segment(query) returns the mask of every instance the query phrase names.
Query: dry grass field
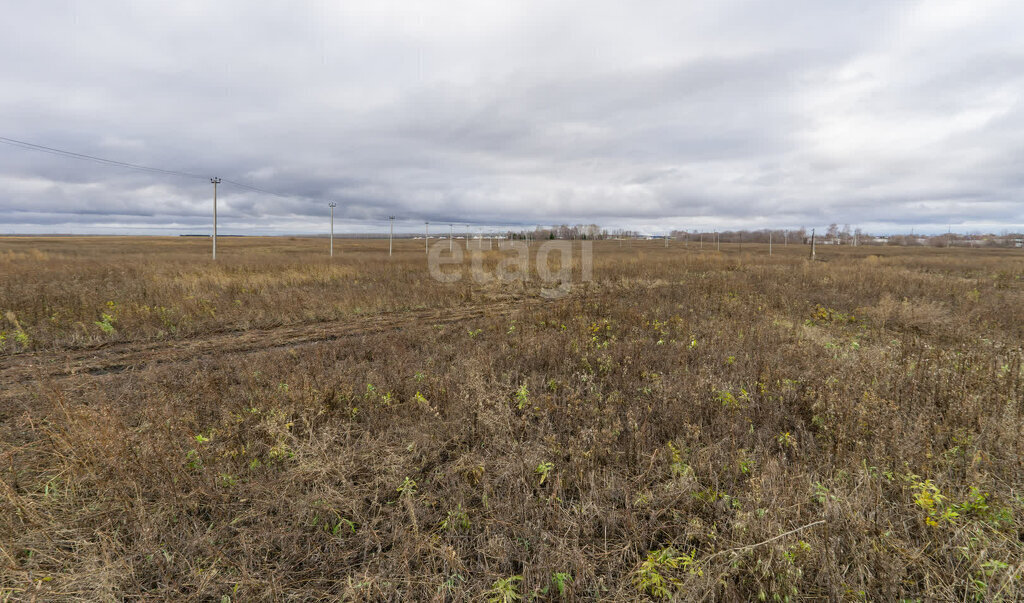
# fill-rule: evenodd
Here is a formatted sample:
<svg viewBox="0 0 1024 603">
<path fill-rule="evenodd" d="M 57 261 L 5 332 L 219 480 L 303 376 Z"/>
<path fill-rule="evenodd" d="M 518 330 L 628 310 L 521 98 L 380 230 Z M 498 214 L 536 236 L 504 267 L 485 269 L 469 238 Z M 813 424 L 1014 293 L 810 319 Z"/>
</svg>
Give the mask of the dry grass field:
<svg viewBox="0 0 1024 603">
<path fill-rule="evenodd" d="M 328 259 L 325 239 L 222 238 L 216 264 L 208 259 L 209 240 L 188 238 L 0 238 L 0 601 L 109 600 L 255 601 L 262 600 L 523 600 L 1008 601 L 1024 599 L 1024 257 L 1020 250 L 819 247 L 819 261 L 809 263 L 805 246 L 728 246 L 595 242 L 592 279 L 558 300 L 540 296 L 540 281 L 442 284 L 429 277 L 421 241 L 400 241 L 389 259 L 386 241 L 336 241 L 336 258 Z M 484 261 L 494 267 L 503 254 L 492 250 Z"/>
</svg>

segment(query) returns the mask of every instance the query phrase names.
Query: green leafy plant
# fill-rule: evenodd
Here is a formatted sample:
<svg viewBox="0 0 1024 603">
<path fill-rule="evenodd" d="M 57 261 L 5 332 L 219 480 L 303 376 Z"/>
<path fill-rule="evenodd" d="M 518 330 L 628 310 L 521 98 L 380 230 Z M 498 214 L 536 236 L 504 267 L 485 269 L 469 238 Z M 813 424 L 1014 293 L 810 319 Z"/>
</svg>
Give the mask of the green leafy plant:
<svg viewBox="0 0 1024 603">
<path fill-rule="evenodd" d="M 440 526 L 441 530 L 455 530 L 464 531 L 469 530 L 471 526 L 471 522 L 467 513 L 462 508 L 460 503 L 454 510 L 449 510 L 445 519 L 441 521 Z"/>
<path fill-rule="evenodd" d="M 830 492 L 829 488 L 824 485 L 819 481 L 813 484 L 814 491 L 813 498 L 819 505 L 824 505 L 828 502 L 838 500 L 838 497 L 834 494 Z"/>
<path fill-rule="evenodd" d="M 647 594 L 656 599 L 668 599 L 674 596 L 678 588 L 682 585 L 682 581 L 677 575 L 680 569 L 691 575 L 702 575 L 702 571 L 696 564 L 694 553 L 681 553 L 672 547 L 667 547 L 662 549 L 649 552 L 646 559 L 635 572 L 633 578 L 633 584 L 639 591 Z"/>
<path fill-rule="evenodd" d="M 731 409 L 739 408 L 740 404 L 734 395 L 729 390 L 720 390 L 717 394 L 717 399 L 723 407 Z"/>
<path fill-rule="evenodd" d="M 681 451 L 671 442 L 666 445 L 669 449 L 671 457 L 671 465 L 670 465 L 673 478 L 686 477 L 693 475 L 693 469 L 683 460 Z"/>
<path fill-rule="evenodd" d="M 791 433 L 787 431 L 779 435 L 776 439 L 780 446 L 784 449 L 795 449 L 797 445 L 796 439 Z"/>
<path fill-rule="evenodd" d="M 186 467 L 190 470 L 196 471 L 202 468 L 203 464 L 202 458 L 198 450 L 194 449 L 190 449 L 186 454 Z"/>
<path fill-rule="evenodd" d="M 565 597 L 567 592 L 568 587 L 573 581 L 571 574 L 564 572 L 553 572 L 551 581 L 560 597 Z"/>
<path fill-rule="evenodd" d="M 517 402 L 517 408 L 520 410 L 524 409 L 525 407 L 529 405 L 529 391 L 526 385 L 522 384 L 518 389 L 515 395 Z"/>
<path fill-rule="evenodd" d="M 113 325 L 116 321 L 116 303 L 112 301 L 106 302 L 107 311 L 101 313 L 101 320 L 94 323 L 107 335 L 111 335 L 115 333 L 115 329 Z"/>
<path fill-rule="evenodd" d="M 401 485 L 399 485 L 396 491 L 403 495 L 409 497 L 414 496 L 417 490 L 417 482 L 406 475 Z"/>
<path fill-rule="evenodd" d="M 913 486 L 915 490 L 914 501 L 926 514 L 925 521 L 927 525 L 937 528 L 941 522 L 952 522 L 960 514 L 946 503 L 947 498 L 929 478 L 923 481 L 914 481 Z"/>
<path fill-rule="evenodd" d="M 24 349 L 28 347 L 30 340 L 30 338 L 28 334 L 22 327 L 13 311 L 7 311 L 5 314 L 6 319 L 13 325 L 15 329 L 13 334 L 15 342 Z M 0 342 L 1 345 L 6 339 L 5 335 Z"/>
<path fill-rule="evenodd" d="M 116 319 L 112 315 L 102 312 L 100 321 L 96 321 L 95 324 L 107 335 L 111 335 L 115 333 L 115 329 L 113 325 Z"/>
<path fill-rule="evenodd" d="M 540 478 L 538 485 L 542 486 L 548 478 L 550 474 L 554 469 L 553 463 L 549 462 L 542 462 L 536 467 L 535 472 Z"/>
<path fill-rule="evenodd" d="M 365 400 L 376 402 L 383 406 L 390 406 L 393 400 L 393 394 L 389 392 L 382 394 L 377 387 L 370 383 L 368 383 L 364 395 Z"/>
<path fill-rule="evenodd" d="M 992 584 L 993 580 L 1000 572 L 1004 572 L 1011 567 L 1010 564 L 998 559 L 990 559 L 980 564 L 980 571 L 975 574 L 970 581 L 970 589 L 972 597 L 975 601 L 1000 600 L 1004 600 L 1000 597 L 1001 591 L 994 594 L 990 592 L 994 585 Z M 1009 579 L 1013 579 L 1012 574 Z"/>
<path fill-rule="evenodd" d="M 429 401 L 423 396 L 421 392 L 417 391 L 414 396 L 414 401 L 419 405 L 426 407 L 430 407 Z"/>
<path fill-rule="evenodd" d="M 506 578 L 502 578 L 495 581 L 490 589 L 485 592 L 484 595 L 489 603 L 510 603 L 523 599 L 518 590 L 523 578 L 522 575 L 515 575 Z"/>
<path fill-rule="evenodd" d="M 343 527 L 347 527 L 351 533 L 355 534 L 357 532 L 356 527 L 357 524 L 355 522 L 344 517 L 339 517 L 339 521 L 338 521 L 332 526 L 330 530 L 331 534 L 336 536 L 341 531 Z"/>
<path fill-rule="evenodd" d="M 460 574 L 454 573 L 449 575 L 445 580 L 438 588 L 438 593 L 441 594 L 447 593 L 448 594 L 454 594 L 459 584 L 465 582 L 466 578 Z"/>
<path fill-rule="evenodd" d="M 754 463 L 745 453 L 738 461 L 738 466 L 742 474 L 746 475 L 750 475 L 754 465 Z M 744 452 L 742 449 L 740 452 Z"/>
</svg>

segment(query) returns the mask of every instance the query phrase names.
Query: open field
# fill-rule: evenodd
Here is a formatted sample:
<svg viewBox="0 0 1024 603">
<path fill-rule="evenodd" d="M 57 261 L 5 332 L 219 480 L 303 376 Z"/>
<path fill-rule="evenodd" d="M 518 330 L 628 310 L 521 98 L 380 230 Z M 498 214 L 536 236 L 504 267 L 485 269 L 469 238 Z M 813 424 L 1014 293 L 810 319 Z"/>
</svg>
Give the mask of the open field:
<svg viewBox="0 0 1024 603">
<path fill-rule="evenodd" d="M 539 281 L 441 284 L 429 276 L 421 241 L 396 241 L 395 257 L 387 258 L 387 241 L 336 240 L 334 260 L 326 258 L 326 239 L 222 239 L 213 264 L 206 238 L 0 238 L 0 600 L 224 600 L 637 600 L 1021 600 L 1024 596 L 1024 257 L 1020 250 L 819 247 L 819 262 L 808 262 L 805 246 L 722 245 L 722 252 L 654 241 L 594 243 L 593 278 L 560 299 L 544 299 Z M 484 254 L 491 268 L 503 258 L 497 251 Z"/>
</svg>

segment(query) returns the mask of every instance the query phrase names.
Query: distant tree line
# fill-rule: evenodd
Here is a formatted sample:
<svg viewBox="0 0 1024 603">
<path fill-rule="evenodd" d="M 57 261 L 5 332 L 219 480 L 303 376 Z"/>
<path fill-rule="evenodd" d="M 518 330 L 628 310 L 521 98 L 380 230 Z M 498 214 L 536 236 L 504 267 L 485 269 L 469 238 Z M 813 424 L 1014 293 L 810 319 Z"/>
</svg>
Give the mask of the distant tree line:
<svg viewBox="0 0 1024 603">
<path fill-rule="evenodd" d="M 939 235 L 916 235 L 912 232 L 908 234 L 877 235 L 868 233 L 858 227 L 833 223 L 823 230 L 814 232 L 817 243 L 823 245 L 849 245 L 853 246 L 874 245 L 918 246 L 946 247 L 950 246 L 989 247 L 1024 247 L 1024 233 L 980 233 L 960 234 L 951 232 Z M 727 230 L 673 230 L 667 235 L 671 240 L 684 241 L 696 241 L 702 238 L 706 242 L 714 241 L 716 237 L 723 243 L 744 243 L 809 244 L 812 232 L 803 227 L 792 229 Z M 622 229 L 607 230 L 595 224 L 561 225 L 547 227 L 537 227 L 531 230 L 507 231 L 506 237 L 510 239 L 555 240 L 588 240 L 664 238 L 664 236 L 649 236 L 634 230 Z"/>
</svg>

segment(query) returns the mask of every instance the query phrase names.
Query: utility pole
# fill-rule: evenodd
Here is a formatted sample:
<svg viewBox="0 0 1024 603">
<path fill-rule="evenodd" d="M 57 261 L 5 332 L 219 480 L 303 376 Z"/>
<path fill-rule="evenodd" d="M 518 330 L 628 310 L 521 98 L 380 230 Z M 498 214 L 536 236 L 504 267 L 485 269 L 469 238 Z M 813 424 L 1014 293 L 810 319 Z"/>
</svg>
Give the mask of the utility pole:
<svg viewBox="0 0 1024 603">
<path fill-rule="evenodd" d="M 720 237 L 718 232 L 716 230 L 715 234 L 716 244 L 716 251 L 720 251 Z"/>
<path fill-rule="evenodd" d="M 338 204 L 335 202 L 329 202 L 329 206 L 331 209 L 331 215 L 330 238 L 330 257 L 333 257 L 333 246 L 334 224 L 334 209 Z"/>
<path fill-rule="evenodd" d="M 773 232 L 769 231 L 769 254 L 771 257 L 772 253 L 772 233 Z"/>
<path fill-rule="evenodd" d="M 389 216 L 390 227 L 389 238 L 389 258 L 392 254 L 393 248 L 393 222 L 396 216 Z"/>
<path fill-rule="evenodd" d="M 425 223 L 425 253 L 429 255 L 429 223 L 427 220 Z"/>
<path fill-rule="evenodd" d="M 815 249 L 815 229 L 812 229 L 810 259 L 813 260 L 815 259 L 816 250 Z"/>
<path fill-rule="evenodd" d="M 213 226 L 212 249 L 212 259 L 216 261 L 217 233 L 217 186 L 222 180 L 218 177 L 210 178 L 210 182 L 214 185 L 213 208 Z"/>
</svg>

